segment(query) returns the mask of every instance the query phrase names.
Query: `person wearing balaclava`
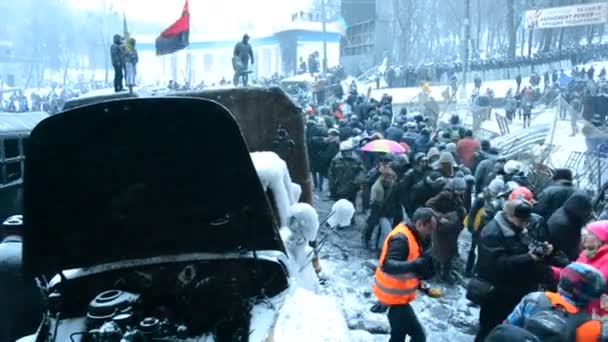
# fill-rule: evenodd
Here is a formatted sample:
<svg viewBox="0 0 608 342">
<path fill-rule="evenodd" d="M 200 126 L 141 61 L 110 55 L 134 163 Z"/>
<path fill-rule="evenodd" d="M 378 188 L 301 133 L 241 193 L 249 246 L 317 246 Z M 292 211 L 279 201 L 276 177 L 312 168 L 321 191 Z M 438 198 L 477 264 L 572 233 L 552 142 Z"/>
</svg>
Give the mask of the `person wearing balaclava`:
<svg viewBox="0 0 608 342">
<path fill-rule="evenodd" d="M 249 43 L 250 38 L 248 34 L 244 34 L 242 40 L 236 44 L 234 48 L 232 61 L 233 65 L 234 72 L 233 83 L 237 87 L 242 76 L 244 86 L 247 86 L 248 80 L 247 70 L 249 66 L 249 60 L 253 66 L 254 62 L 254 56 L 251 45 Z"/>
<path fill-rule="evenodd" d="M 564 252 L 570 261 L 575 261 L 580 252 L 581 230 L 591 217 L 592 209 L 592 205 L 591 198 L 583 192 L 577 192 L 567 199 L 565 203 L 547 220 L 547 224 L 549 233 L 550 241 L 556 249 Z"/>
<path fill-rule="evenodd" d="M 111 62 L 114 69 L 114 88 L 115 92 L 119 92 L 124 89 L 123 82 L 124 75 L 123 72 L 125 65 L 125 50 L 123 42 L 123 38 L 118 34 L 115 34 L 113 38 L 113 43 L 110 48 L 111 56 Z"/>
</svg>

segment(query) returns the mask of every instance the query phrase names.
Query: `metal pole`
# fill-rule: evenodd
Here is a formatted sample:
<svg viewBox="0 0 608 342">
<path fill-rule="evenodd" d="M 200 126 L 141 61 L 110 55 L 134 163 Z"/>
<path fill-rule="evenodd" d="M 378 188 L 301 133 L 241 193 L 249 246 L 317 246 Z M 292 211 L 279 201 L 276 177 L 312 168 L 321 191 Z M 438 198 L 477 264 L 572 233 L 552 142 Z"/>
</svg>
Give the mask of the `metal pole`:
<svg viewBox="0 0 608 342">
<path fill-rule="evenodd" d="M 322 70 L 325 74 L 327 71 L 327 42 L 326 33 L 327 35 L 326 28 L 326 14 L 325 1 L 327 0 L 321 0 L 322 21 L 323 41 L 323 53 Z"/>
<path fill-rule="evenodd" d="M 466 89 L 467 83 L 467 75 L 469 71 L 469 67 L 470 31 L 470 0 L 465 0 L 465 10 L 464 33 L 464 39 L 463 74 L 462 79 L 461 98 L 466 99 L 467 95 Z"/>
</svg>

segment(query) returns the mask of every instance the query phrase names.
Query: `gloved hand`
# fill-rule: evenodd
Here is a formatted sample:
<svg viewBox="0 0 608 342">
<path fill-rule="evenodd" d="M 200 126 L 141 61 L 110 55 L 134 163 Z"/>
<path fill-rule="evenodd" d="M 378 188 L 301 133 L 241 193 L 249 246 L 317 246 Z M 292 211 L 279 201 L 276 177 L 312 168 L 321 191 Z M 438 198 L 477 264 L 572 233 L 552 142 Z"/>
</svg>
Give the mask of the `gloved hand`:
<svg viewBox="0 0 608 342">
<path fill-rule="evenodd" d="M 412 261 L 413 273 L 417 275 L 421 279 L 426 279 L 431 277 L 434 275 L 435 271 L 434 263 L 430 254 L 423 254 L 422 256 Z"/>
</svg>

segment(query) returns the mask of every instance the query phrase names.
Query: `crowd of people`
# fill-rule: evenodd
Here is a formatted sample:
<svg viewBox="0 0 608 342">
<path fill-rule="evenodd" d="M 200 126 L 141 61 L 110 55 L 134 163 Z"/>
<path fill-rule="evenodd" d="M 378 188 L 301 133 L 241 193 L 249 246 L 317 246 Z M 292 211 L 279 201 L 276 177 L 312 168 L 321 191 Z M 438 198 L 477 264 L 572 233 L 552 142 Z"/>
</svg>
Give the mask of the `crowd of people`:
<svg viewBox="0 0 608 342">
<path fill-rule="evenodd" d="M 532 183 L 522 162 L 505 158 L 488 140 L 479 140 L 462 123 L 456 114 L 446 123 L 431 124 L 432 120 L 424 114 L 408 113 L 406 109 L 393 114 L 390 95 L 378 101 L 351 92 L 346 101 L 348 111 L 311 108 L 306 115 L 306 133 L 310 162 L 315 189 L 332 199 L 345 198 L 359 204 L 359 213 L 368 217 L 361 231 L 362 246 L 379 254 L 379 265 L 374 276 L 372 290 L 379 303 L 372 308 L 376 312 L 388 311 L 392 341 L 405 341 L 406 335 L 414 342 L 426 340 L 424 329 L 410 304 L 424 281 L 429 280 L 451 286 L 467 278 L 467 298 L 480 308 L 479 327 L 475 341 L 596 341 L 607 336 L 602 318 L 608 318 L 608 296 L 605 292 L 608 273 L 608 221 L 594 221 L 592 198 L 574 185 L 572 169 L 554 169 L 552 183 L 544 188 Z M 376 140 L 386 140 L 402 146 L 405 153 L 366 152 L 364 146 Z M 468 252 L 459 263 L 459 239 L 465 229 L 471 234 L 471 244 Z M 573 77 L 589 79 L 588 73 L 577 69 Z M 574 336 L 574 339 L 550 339 L 556 336 Z"/>
<path fill-rule="evenodd" d="M 577 47 L 566 48 L 561 50 L 540 51 L 532 56 L 519 56 L 512 58 L 471 59 L 469 66 L 469 71 L 480 73 L 486 71 L 501 69 L 506 69 L 535 66 L 562 61 L 569 61 L 574 65 L 583 64 L 595 60 L 601 60 L 608 57 L 608 44 L 596 44 Z M 424 82 L 438 82 L 445 81 L 452 83 L 457 74 L 464 70 L 463 62 L 453 59 L 457 61 L 447 62 L 444 61 L 424 63 L 418 66 L 410 65 L 403 65 L 391 64 L 383 74 L 376 77 L 384 77 L 389 88 L 398 87 L 411 87 L 416 86 Z"/>
</svg>

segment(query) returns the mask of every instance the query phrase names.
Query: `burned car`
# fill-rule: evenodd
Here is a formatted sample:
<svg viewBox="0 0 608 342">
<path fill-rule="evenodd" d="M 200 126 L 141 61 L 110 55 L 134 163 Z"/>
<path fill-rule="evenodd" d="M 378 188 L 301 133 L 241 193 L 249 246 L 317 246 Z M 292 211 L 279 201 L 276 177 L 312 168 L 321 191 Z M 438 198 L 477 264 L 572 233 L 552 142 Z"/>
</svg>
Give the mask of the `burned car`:
<svg viewBox="0 0 608 342">
<path fill-rule="evenodd" d="M 24 177 L 24 220 L 23 263 L 26 276 L 39 280 L 47 307 L 36 335 L 25 337 L 19 341 L 271 341 L 279 309 L 291 292 L 290 267 L 273 213 L 251 160 L 242 134 L 234 118 L 224 107 L 213 101 L 167 97 L 161 98 L 113 101 L 77 108 L 43 120 L 30 134 Z"/>
</svg>

